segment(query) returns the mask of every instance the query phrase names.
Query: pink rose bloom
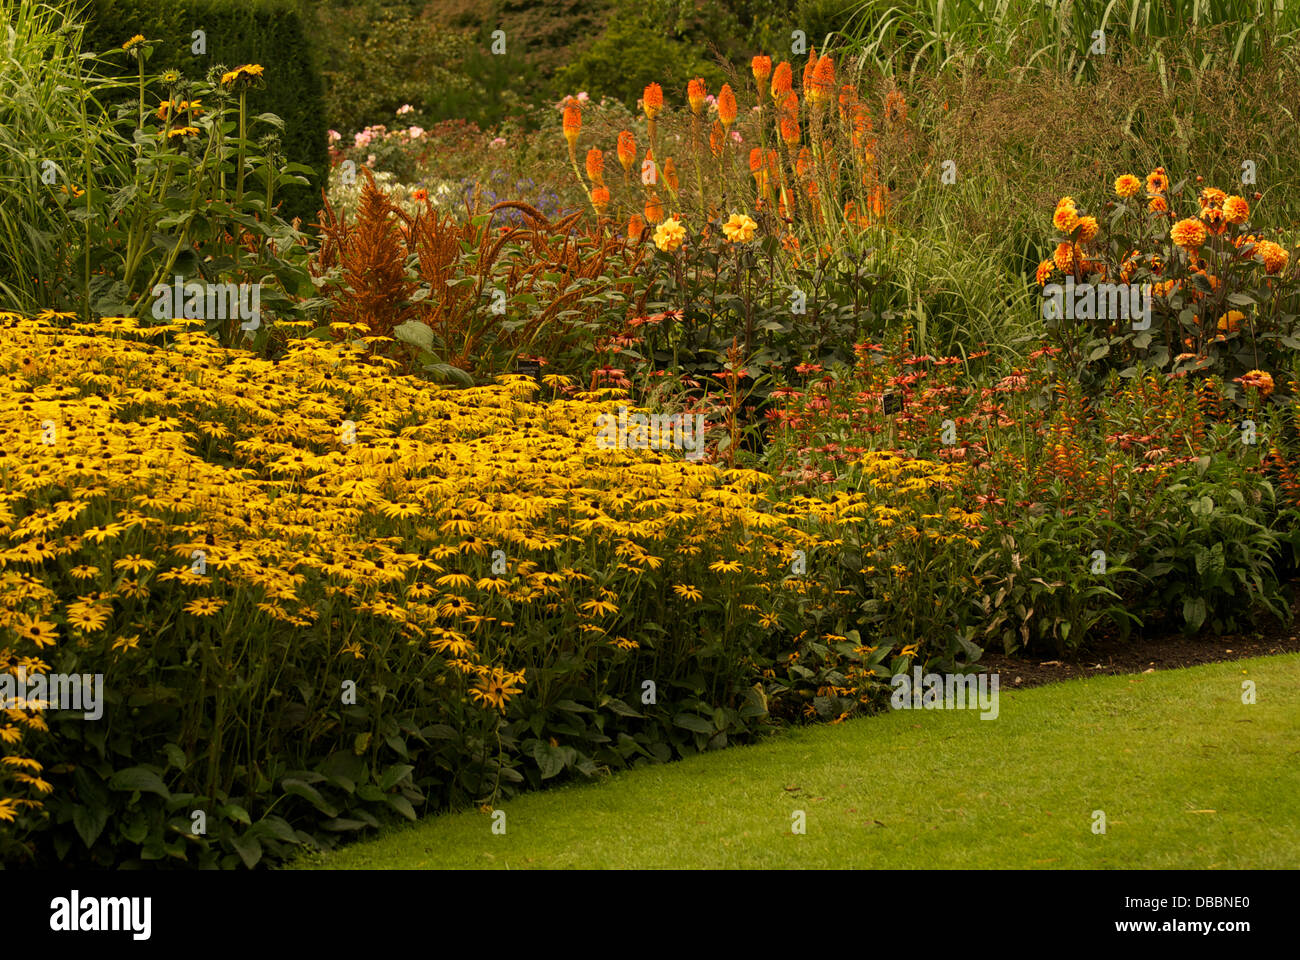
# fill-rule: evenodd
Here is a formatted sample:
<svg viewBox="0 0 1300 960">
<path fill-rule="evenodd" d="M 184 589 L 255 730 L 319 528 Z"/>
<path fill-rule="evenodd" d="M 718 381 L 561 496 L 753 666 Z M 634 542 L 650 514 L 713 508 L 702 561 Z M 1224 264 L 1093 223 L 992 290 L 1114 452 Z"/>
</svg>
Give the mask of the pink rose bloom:
<svg viewBox="0 0 1300 960">
<path fill-rule="evenodd" d="M 354 135 L 354 147 L 359 148 L 369 145 L 372 135 L 369 129 L 366 129 Z"/>
<path fill-rule="evenodd" d="M 404 115 L 413 111 L 414 109 L 412 105 L 408 104 L 404 104 L 396 111 L 397 115 Z"/>
<path fill-rule="evenodd" d="M 588 102 L 589 98 L 587 92 L 583 91 L 577 94 L 577 101 L 584 103 Z"/>
<path fill-rule="evenodd" d="M 337 131 L 332 129 L 328 131 L 328 136 L 329 142 L 333 143 L 338 142 L 342 139 L 341 134 Z"/>
<path fill-rule="evenodd" d="M 413 139 L 423 136 L 425 132 L 424 129 L 418 126 L 410 126 L 406 132 Z"/>
<path fill-rule="evenodd" d="M 490 148 L 500 148 L 505 146 L 507 141 L 504 137 L 497 137 L 490 142 Z"/>
</svg>

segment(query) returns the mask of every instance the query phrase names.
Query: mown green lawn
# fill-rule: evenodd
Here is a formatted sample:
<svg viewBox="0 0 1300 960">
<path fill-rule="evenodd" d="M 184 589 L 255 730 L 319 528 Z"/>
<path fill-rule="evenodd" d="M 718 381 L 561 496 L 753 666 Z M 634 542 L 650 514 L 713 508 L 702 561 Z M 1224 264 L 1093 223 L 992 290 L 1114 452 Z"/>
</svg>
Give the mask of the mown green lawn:
<svg viewBox="0 0 1300 960">
<path fill-rule="evenodd" d="M 1300 654 L 1290 654 L 1135 676 L 1102 677 L 1001 694 L 999 718 L 985 721 L 974 711 L 899 711 L 837 725 L 795 729 L 756 744 L 531 794 L 498 805 L 506 814 L 506 834 L 493 835 L 491 816 L 477 811 L 443 815 L 299 863 L 304 867 L 336 869 L 427 868 L 1293 868 L 1300 867 Z M 1257 704 L 1242 704 L 1242 681 L 1255 680 Z M 792 816 L 805 811 L 806 834 L 792 833 Z M 1093 833 L 1094 810 L 1108 819 L 1105 835 Z"/>
</svg>

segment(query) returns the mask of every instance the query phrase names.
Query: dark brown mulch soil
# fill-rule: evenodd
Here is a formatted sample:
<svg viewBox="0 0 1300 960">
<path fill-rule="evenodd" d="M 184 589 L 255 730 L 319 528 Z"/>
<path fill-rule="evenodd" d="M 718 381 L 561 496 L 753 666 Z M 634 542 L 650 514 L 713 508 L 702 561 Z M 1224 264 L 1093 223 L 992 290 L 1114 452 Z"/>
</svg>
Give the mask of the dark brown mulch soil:
<svg viewBox="0 0 1300 960">
<path fill-rule="evenodd" d="M 1132 674 L 1300 651 L 1300 602 L 1295 607 L 1297 618 L 1290 626 L 1280 625 L 1270 618 L 1262 622 L 1258 631 L 1227 636 L 1187 637 L 1179 634 L 1144 637 L 1134 636 L 1127 640 L 1104 639 L 1071 656 L 1056 657 L 1050 654 L 1009 656 L 989 649 L 979 661 L 980 669 L 1000 674 L 1000 688 L 1004 690 L 1034 687 L 1049 683 L 1101 674 Z M 1293 589 L 1300 593 L 1300 584 L 1293 584 Z"/>
</svg>

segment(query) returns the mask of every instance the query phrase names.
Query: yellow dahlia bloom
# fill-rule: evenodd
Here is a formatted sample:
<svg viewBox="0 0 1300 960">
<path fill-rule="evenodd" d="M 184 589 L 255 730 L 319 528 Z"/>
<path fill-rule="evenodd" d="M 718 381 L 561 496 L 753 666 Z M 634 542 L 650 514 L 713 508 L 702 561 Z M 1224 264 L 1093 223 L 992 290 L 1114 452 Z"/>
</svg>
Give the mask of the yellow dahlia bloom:
<svg viewBox="0 0 1300 960">
<path fill-rule="evenodd" d="M 1217 323 L 1217 329 L 1226 332 L 1236 332 L 1240 328 L 1244 315 L 1241 311 L 1231 310 L 1220 317 Z"/>
<path fill-rule="evenodd" d="M 1115 192 L 1117 196 L 1123 199 L 1129 199 L 1136 195 L 1141 186 L 1141 181 L 1135 176 L 1131 174 L 1124 174 L 1115 180 L 1114 185 Z"/>
<path fill-rule="evenodd" d="M 757 228 L 757 223 L 746 214 L 732 214 L 726 223 L 721 227 L 728 241 L 734 243 L 751 241 Z"/>
<path fill-rule="evenodd" d="M 675 217 L 667 219 L 657 227 L 653 236 L 654 243 L 662 252 L 673 252 L 680 248 L 684 242 L 686 235 L 686 230 Z"/>
<path fill-rule="evenodd" d="M 1051 259 L 1046 259 L 1041 261 L 1036 270 L 1035 277 L 1036 283 L 1040 286 L 1045 285 L 1055 271 L 1055 262 Z"/>
</svg>

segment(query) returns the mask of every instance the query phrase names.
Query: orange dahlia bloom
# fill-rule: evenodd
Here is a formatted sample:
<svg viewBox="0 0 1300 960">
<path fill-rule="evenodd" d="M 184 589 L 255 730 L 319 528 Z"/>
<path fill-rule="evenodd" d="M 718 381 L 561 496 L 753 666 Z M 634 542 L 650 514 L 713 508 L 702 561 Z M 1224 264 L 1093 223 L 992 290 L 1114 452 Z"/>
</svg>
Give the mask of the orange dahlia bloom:
<svg viewBox="0 0 1300 960">
<path fill-rule="evenodd" d="M 772 69 L 772 62 L 769 56 L 758 55 L 753 57 L 751 63 L 751 70 L 756 82 L 760 89 L 767 80 L 771 73 Z"/>
<path fill-rule="evenodd" d="M 687 96 L 692 113 L 698 116 L 703 108 L 706 96 L 706 91 L 704 82 L 702 78 L 696 78 L 688 81 Z"/>
<path fill-rule="evenodd" d="M 624 130 L 619 133 L 617 143 L 617 155 L 620 163 L 626 171 L 630 172 L 632 166 L 635 161 L 637 152 L 636 142 L 631 132 Z"/>
<path fill-rule="evenodd" d="M 1146 179 L 1146 188 L 1148 193 L 1153 195 L 1166 193 L 1169 187 L 1169 182 L 1163 167 L 1157 167 L 1155 171 L 1151 172 Z"/>
<path fill-rule="evenodd" d="M 1040 286 L 1045 285 L 1055 270 L 1055 262 L 1051 259 L 1047 259 L 1040 262 L 1036 270 L 1035 277 L 1036 283 Z"/>
<path fill-rule="evenodd" d="M 591 194 L 591 202 L 598 215 L 604 216 L 610 200 L 610 194 L 608 189 L 602 185 L 595 188 Z"/>
<path fill-rule="evenodd" d="M 1063 273 L 1069 273 L 1073 272 L 1076 256 L 1074 244 L 1064 243 L 1057 244 L 1052 257 L 1055 266 Z"/>
<path fill-rule="evenodd" d="M 1250 210 L 1248 202 L 1239 195 L 1227 196 L 1223 203 L 1223 212 L 1225 221 L 1230 224 L 1237 225 L 1244 223 L 1249 218 Z"/>
<path fill-rule="evenodd" d="M 643 109 L 648 119 L 655 119 L 662 110 L 663 100 L 662 87 L 657 83 L 652 82 L 645 87 L 643 95 Z"/>
<path fill-rule="evenodd" d="M 1078 225 L 1080 230 L 1079 239 L 1084 242 L 1091 242 L 1096 236 L 1099 229 L 1098 221 L 1093 216 L 1086 216 L 1078 218 Z"/>
<path fill-rule="evenodd" d="M 1204 187 L 1199 195 L 1199 199 L 1200 205 L 1204 208 L 1222 209 L 1223 204 L 1226 199 L 1226 194 L 1223 190 L 1213 187 Z"/>
<path fill-rule="evenodd" d="M 1289 259 L 1289 253 L 1277 243 L 1267 240 L 1260 240 L 1256 246 L 1256 253 L 1261 259 L 1268 274 L 1277 274 L 1286 266 Z"/>
<path fill-rule="evenodd" d="M 1164 197 L 1158 195 L 1151 198 L 1148 204 L 1148 211 L 1152 213 L 1164 213 L 1168 211 L 1168 207 Z"/>
<path fill-rule="evenodd" d="M 644 205 L 644 213 L 646 222 L 653 224 L 658 224 L 664 219 L 664 210 L 662 202 L 656 194 L 651 193 Z"/>
<path fill-rule="evenodd" d="M 719 93 L 717 101 L 718 113 L 720 119 L 725 128 L 729 128 L 736 120 L 738 109 L 734 94 L 728 83 L 724 84 Z"/>
<path fill-rule="evenodd" d="M 563 118 L 563 132 L 572 152 L 580 133 L 582 122 L 581 111 L 576 101 L 571 101 L 564 107 Z"/>
<path fill-rule="evenodd" d="M 589 180 L 594 184 L 599 185 L 603 183 L 604 160 L 602 151 L 594 147 L 588 150 L 585 160 L 585 169 Z"/>
<path fill-rule="evenodd" d="M 812 83 L 809 89 L 809 96 L 816 103 L 820 103 L 830 98 L 834 90 L 835 78 L 833 58 L 824 55 L 817 63 L 812 78 Z"/>
<path fill-rule="evenodd" d="M 1132 197 L 1137 193 L 1141 186 L 1141 181 L 1135 176 L 1131 174 L 1124 174 L 1115 180 L 1114 185 L 1115 192 L 1117 196 L 1123 199 L 1128 199 Z"/>
<path fill-rule="evenodd" d="M 780 62 L 773 71 L 770 89 L 771 98 L 775 101 L 780 101 L 792 88 L 792 71 L 789 62 Z"/>
<path fill-rule="evenodd" d="M 1063 198 L 1054 212 L 1052 220 L 1053 225 L 1060 233 L 1070 234 L 1077 228 L 1079 221 L 1077 211 L 1072 202 L 1067 203 L 1068 198 Z"/>
<path fill-rule="evenodd" d="M 1199 220 L 1187 218 L 1176 222 L 1171 229 L 1170 238 L 1174 243 L 1188 251 L 1198 250 L 1204 243 L 1207 236 L 1206 228 Z"/>
</svg>

